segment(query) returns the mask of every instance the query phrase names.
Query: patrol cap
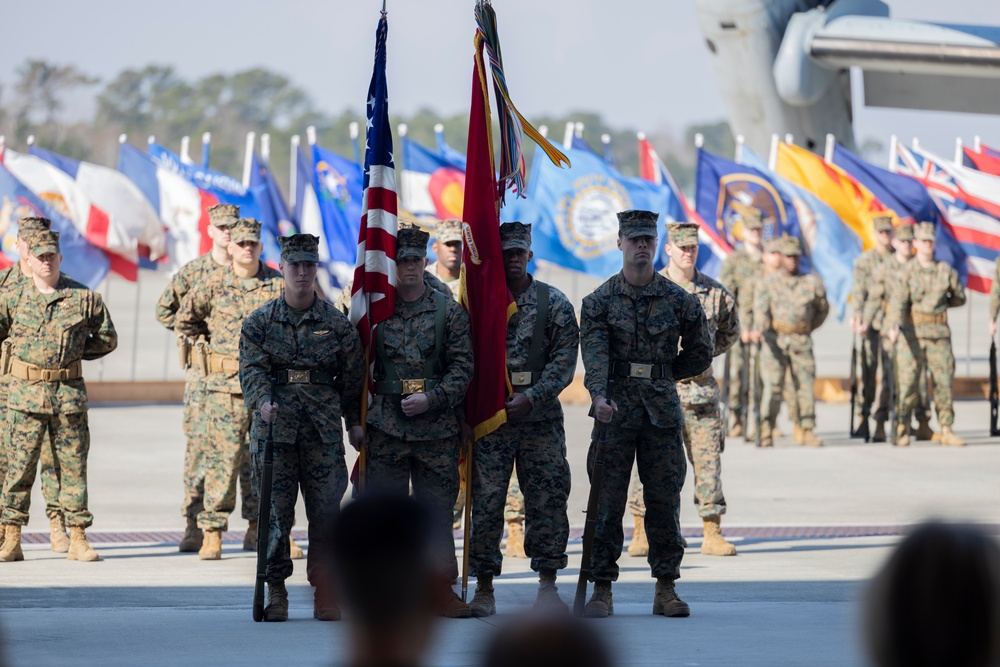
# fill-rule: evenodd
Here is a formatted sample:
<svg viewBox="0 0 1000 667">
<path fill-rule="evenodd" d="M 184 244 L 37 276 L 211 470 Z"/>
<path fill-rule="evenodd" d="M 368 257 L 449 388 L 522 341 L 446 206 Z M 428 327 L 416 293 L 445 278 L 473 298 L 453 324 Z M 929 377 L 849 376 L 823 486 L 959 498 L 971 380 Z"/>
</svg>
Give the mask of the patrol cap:
<svg viewBox="0 0 1000 667">
<path fill-rule="evenodd" d="M 750 229 L 763 229 L 763 215 L 759 208 L 747 206 L 749 207 L 742 207 L 738 214 L 745 228 Z"/>
<path fill-rule="evenodd" d="M 681 247 L 696 245 L 698 244 L 698 225 L 694 223 L 673 223 L 667 225 L 668 239 L 671 244 Z"/>
<path fill-rule="evenodd" d="M 797 237 L 785 236 L 781 238 L 780 249 L 781 254 L 785 256 L 801 256 L 802 253 L 800 241 Z"/>
<path fill-rule="evenodd" d="M 231 228 L 230 238 L 232 242 L 238 244 L 247 241 L 260 242 L 261 223 L 251 218 L 239 218 Z"/>
<path fill-rule="evenodd" d="M 917 240 L 929 240 L 934 241 L 936 238 L 936 233 L 935 225 L 930 222 L 921 222 L 915 225 L 914 235 Z"/>
<path fill-rule="evenodd" d="M 894 216 L 888 212 L 876 215 L 873 219 L 874 229 L 878 232 L 889 231 L 893 231 L 893 222 Z"/>
<path fill-rule="evenodd" d="M 319 241 L 319 237 L 309 234 L 300 234 L 278 237 L 278 241 L 281 253 L 281 260 L 286 263 L 305 262 L 319 262 L 319 256 L 318 249 Z"/>
<path fill-rule="evenodd" d="M 59 232 L 48 230 L 33 233 L 25 239 L 29 251 L 33 256 L 38 257 L 48 253 L 59 254 Z"/>
<path fill-rule="evenodd" d="M 897 239 L 904 241 L 912 241 L 914 238 L 914 224 L 901 224 L 894 229 L 894 234 Z"/>
<path fill-rule="evenodd" d="M 435 234 L 436 238 L 439 242 L 444 243 L 463 240 L 463 225 L 461 220 L 455 219 L 446 219 L 438 222 L 435 227 Z"/>
<path fill-rule="evenodd" d="M 531 224 L 525 224 L 518 221 L 500 224 L 500 230 L 501 250 L 505 251 L 513 249 L 519 249 L 530 251 L 531 239 Z"/>
<path fill-rule="evenodd" d="M 428 233 L 417 227 L 406 227 L 400 226 L 397 233 L 396 252 L 396 260 L 415 257 L 420 258 L 426 258 L 427 246 L 430 236 Z"/>
<path fill-rule="evenodd" d="M 50 230 L 51 226 L 51 222 L 48 218 L 30 216 L 18 219 L 18 238 L 23 241 L 32 234 Z"/>
<path fill-rule="evenodd" d="M 634 238 L 644 236 L 657 237 L 656 223 L 659 217 L 657 213 L 644 210 L 631 209 L 617 213 L 619 224 L 619 234 L 625 238 Z"/>
<path fill-rule="evenodd" d="M 211 224 L 216 227 L 231 227 L 235 225 L 239 217 L 239 207 L 231 204 L 218 204 L 207 209 Z"/>
<path fill-rule="evenodd" d="M 763 251 L 769 253 L 777 253 L 781 252 L 781 238 L 772 236 L 764 240 L 762 246 Z"/>
</svg>

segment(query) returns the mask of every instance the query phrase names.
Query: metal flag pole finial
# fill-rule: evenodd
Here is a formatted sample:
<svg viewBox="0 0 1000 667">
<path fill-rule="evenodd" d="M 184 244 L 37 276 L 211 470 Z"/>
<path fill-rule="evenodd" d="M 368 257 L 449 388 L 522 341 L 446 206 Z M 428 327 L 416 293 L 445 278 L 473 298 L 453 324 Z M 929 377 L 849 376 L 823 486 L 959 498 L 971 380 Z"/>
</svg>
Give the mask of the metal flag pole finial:
<svg viewBox="0 0 1000 667">
<path fill-rule="evenodd" d="M 386 4 L 386 0 L 383 0 L 382 5 L 381 13 L 382 17 L 387 15 Z"/>
</svg>

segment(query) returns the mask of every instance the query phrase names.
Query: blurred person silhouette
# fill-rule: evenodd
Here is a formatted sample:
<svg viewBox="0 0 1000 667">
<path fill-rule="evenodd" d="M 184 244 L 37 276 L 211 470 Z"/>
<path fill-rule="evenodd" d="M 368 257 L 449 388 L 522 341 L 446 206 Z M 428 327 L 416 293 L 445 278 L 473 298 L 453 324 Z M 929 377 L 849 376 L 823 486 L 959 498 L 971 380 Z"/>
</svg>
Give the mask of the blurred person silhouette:
<svg viewBox="0 0 1000 667">
<path fill-rule="evenodd" d="M 484 663 L 485 667 L 610 667 L 614 664 L 606 647 L 592 628 L 576 617 L 565 613 L 539 612 L 522 616 L 504 627 L 495 634 L 489 644 Z"/>
<path fill-rule="evenodd" d="M 435 618 L 443 601 L 438 592 L 448 585 L 447 577 L 435 555 L 433 520 L 428 510 L 413 498 L 385 495 L 368 495 L 345 506 L 332 526 L 332 579 L 336 597 L 342 605 L 349 628 L 350 656 L 347 663 L 353 667 L 405 667 L 421 664 L 433 635 Z"/>
<path fill-rule="evenodd" d="M 935 521 L 921 525 L 901 543 L 871 584 L 868 595 L 865 628 L 868 652 L 878 667 L 993 667 L 1000 665 L 1000 546 L 995 539 L 976 527 L 967 525 L 950 525 Z"/>
</svg>

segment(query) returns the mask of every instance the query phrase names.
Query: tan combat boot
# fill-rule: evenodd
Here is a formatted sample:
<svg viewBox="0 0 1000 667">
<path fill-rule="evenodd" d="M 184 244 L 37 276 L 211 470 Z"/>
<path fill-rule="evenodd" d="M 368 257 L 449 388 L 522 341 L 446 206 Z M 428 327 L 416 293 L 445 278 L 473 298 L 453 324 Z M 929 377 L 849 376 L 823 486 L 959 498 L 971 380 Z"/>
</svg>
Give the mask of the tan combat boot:
<svg viewBox="0 0 1000 667">
<path fill-rule="evenodd" d="M 823 440 L 817 437 L 812 428 L 802 428 L 802 439 L 801 444 L 806 447 L 820 447 L 824 445 Z"/>
<path fill-rule="evenodd" d="M 933 441 L 938 439 L 938 434 L 935 433 L 931 427 L 929 418 L 918 420 L 918 427 L 915 434 L 918 441 Z"/>
<path fill-rule="evenodd" d="M 885 420 L 876 419 L 876 425 L 874 433 L 872 437 L 872 442 L 881 443 L 886 441 Z"/>
<path fill-rule="evenodd" d="M 100 556 L 91 546 L 88 542 L 86 536 L 84 527 L 70 527 L 70 543 L 67 555 L 67 560 L 74 560 L 84 562 L 95 562 L 100 560 Z"/>
<path fill-rule="evenodd" d="M 636 557 L 648 556 L 649 547 L 645 530 L 643 516 L 634 515 L 634 532 L 627 551 L 629 556 Z"/>
<path fill-rule="evenodd" d="M 209 529 L 204 531 L 204 537 L 199 553 L 199 560 L 221 560 L 222 544 L 221 537 L 222 533 L 222 529 Z"/>
<path fill-rule="evenodd" d="M 257 551 L 258 531 L 258 520 L 253 520 L 249 520 L 243 543 L 243 551 Z"/>
<path fill-rule="evenodd" d="M 289 536 L 290 559 L 295 560 L 303 559 L 305 556 L 303 549 Z"/>
<path fill-rule="evenodd" d="M 899 424 L 897 427 L 895 447 L 908 447 L 910 444 L 910 428 L 905 424 Z"/>
<path fill-rule="evenodd" d="M 942 430 L 940 440 L 941 446 L 954 447 L 966 446 L 966 442 L 954 433 L 951 426 L 942 426 Z"/>
<path fill-rule="evenodd" d="M 496 614 L 496 608 L 492 575 L 482 575 L 477 578 L 477 583 L 475 592 L 470 604 L 471 612 L 471 616 L 479 618 L 486 617 Z"/>
<path fill-rule="evenodd" d="M 701 548 L 701 553 L 705 555 L 720 556 L 731 556 L 736 555 L 737 551 L 734 545 L 725 540 L 721 533 L 720 526 L 721 516 L 703 517 L 703 523 L 704 537 Z"/>
<path fill-rule="evenodd" d="M 472 608 L 462 600 L 447 583 L 440 590 L 438 607 L 440 616 L 448 618 L 470 618 L 472 615 Z"/>
<path fill-rule="evenodd" d="M 686 617 L 690 615 L 690 609 L 689 605 L 680 599 L 675 590 L 675 582 L 667 578 L 660 578 L 657 580 L 652 613 L 655 615 L 661 615 L 669 617 Z"/>
<path fill-rule="evenodd" d="M 66 532 L 66 528 L 63 515 L 59 514 L 50 518 L 50 548 L 53 552 L 62 553 L 67 553 L 69 549 L 69 539 Z"/>
<path fill-rule="evenodd" d="M 569 612 L 569 607 L 559 596 L 556 584 L 556 570 L 550 569 L 539 569 L 539 587 L 534 607 L 535 610 Z"/>
<path fill-rule="evenodd" d="M 198 552 L 203 542 L 203 532 L 198 528 L 196 518 L 186 518 L 186 526 L 184 534 L 178 545 L 179 552 L 186 553 L 191 553 Z"/>
<path fill-rule="evenodd" d="M 773 436 L 772 427 L 769 421 L 765 419 L 760 422 L 760 447 L 773 447 Z"/>
<path fill-rule="evenodd" d="M 524 534 L 523 523 L 518 521 L 512 521 L 507 523 L 508 529 L 508 535 L 505 556 L 515 558 L 527 558 L 524 549 Z"/>
<path fill-rule="evenodd" d="M 3 545 L 0 549 L 0 562 L 6 562 L 23 561 L 24 557 L 21 545 L 21 526 L 3 524 L 0 528 L 2 528 L 4 535 L 4 540 Z"/>
<path fill-rule="evenodd" d="M 800 445 L 802 444 L 803 434 L 803 430 L 800 425 L 797 423 L 793 425 L 793 442 Z"/>
<path fill-rule="evenodd" d="M 584 616 L 594 618 L 605 618 L 614 614 L 612 594 L 612 583 L 609 581 L 599 581 L 594 583 L 594 591 L 584 610 Z"/>
<path fill-rule="evenodd" d="M 268 602 L 263 613 L 263 620 L 266 622 L 283 622 L 288 620 L 288 594 L 284 582 L 275 582 L 273 583 L 268 583 Z M 218 533 L 221 531 L 206 531 L 206 539 L 210 533 Z"/>
<path fill-rule="evenodd" d="M 738 414 L 734 414 L 733 424 L 730 428 L 728 433 L 728 437 L 732 438 L 736 438 L 742 436 L 744 431 L 743 425 L 740 417 Z"/>
</svg>

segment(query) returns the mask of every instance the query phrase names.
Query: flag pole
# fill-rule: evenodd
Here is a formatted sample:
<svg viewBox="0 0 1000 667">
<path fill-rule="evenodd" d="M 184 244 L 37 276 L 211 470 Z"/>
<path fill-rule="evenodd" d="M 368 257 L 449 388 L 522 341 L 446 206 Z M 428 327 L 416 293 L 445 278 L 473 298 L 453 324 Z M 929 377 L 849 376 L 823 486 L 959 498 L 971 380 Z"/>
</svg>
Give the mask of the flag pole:
<svg viewBox="0 0 1000 667">
<path fill-rule="evenodd" d="M 190 157 L 190 137 L 186 135 L 181 138 L 180 156 L 182 164 L 192 164 L 193 162 Z"/>
<path fill-rule="evenodd" d="M 265 165 L 269 165 L 270 149 L 270 135 L 267 133 L 263 133 L 260 138 L 260 146 L 261 160 Z"/>
<path fill-rule="evenodd" d="M 981 137 L 978 135 L 974 135 L 974 150 L 978 153 L 982 153 L 982 148 Z"/>
<path fill-rule="evenodd" d="M 697 150 L 703 148 L 704 142 L 704 135 L 701 133 L 696 133 L 694 137 L 694 143 Z"/>
<path fill-rule="evenodd" d="M 784 141 L 785 143 L 790 145 L 794 144 L 794 135 L 790 133 L 786 133 L 784 136 Z"/>
<path fill-rule="evenodd" d="M 583 138 L 584 124 L 583 122 L 577 121 L 574 125 L 574 137 L 581 139 Z"/>
<path fill-rule="evenodd" d="M 888 163 L 888 170 L 893 173 L 896 173 L 896 156 L 898 149 L 898 136 L 894 134 L 890 136 L 889 158 Z"/>
<path fill-rule="evenodd" d="M 245 154 L 242 182 L 244 189 L 249 187 L 252 168 L 252 162 L 256 137 L 256 133 L 252 131 L 247 133 L 245 147 Z"/>
<path fill-rule="evenodd" d="M 566 123 L 564 132 L 563 147 L 567 150 L 571 148 L 575 129 L 575 123 L 571 121 Z"/>
<path fill-rule="evenodd" d="M 209 167 L 210 157 L 211 137 L 211 133 L 206 131 L 202 136 L 202 167 L 206 169 Z"/>
<path fill-rule="evenodd" d="M 290 163 L 289 186 L 289 207 L 294 211 L 296 204 L 298 152 L 300 141 L 300 135 L 292 135 L 290 142 Z"/>
<path fill-rule="evenodd" d="M 919 149 L 920 145 L 919 140 L 917 137 L 913 137 L 911 143 L 912 149 L 917 150 Z"/>
<path fill-rule="evenodd" d="M 745 137 L 741 134 L 736 136 L 736 145 L 734 155 L 734 161 L 738 163 L 742 162 L 744 143 L 745 145 Z"/>
<path fill-rule="evenodd" d="M 405 159 L 408 128 L 407 123 L 400 123 L 397 127 L 398 134 L 400 138 L 400 158 L 397 162 L 398 166 L 397 168 L 400 175 L 397 181 L 397 198 L 401 205 L 406 202 L 403 181 L 403 173 L 405 169 Z"/>
<path fill-rule="evenodd" d="M 356 121 L 352 121 L 349 125 L 349 135 L 351 139 L 356 163 L 362 166 L 362 157 L 360 153 L 360 148 L 358 139 L 359 137 L 359 125 Z"/>
<path fill-rule="evenodd" d="M 768 161 L 768 169 L 775 172 L 779 145 L 779 137 L 777 133 L 771 135 L 771 139 Z"/>
<path fill-rule="evenodd" d="M 152 144 L 156 143 L 155 135 L 149 135 L 147 139 L 147 146 L 151 146 Z"/>
<path fill-rule="evenodd" d="M 538 129 L 539 133 L 542 137 L 547 138 L 549 129 L 547 125 L 540 125 Z"/>
<path fill-rule="evenodd" d="M 30 134 L 27 138 L 26 142 L 29 148 L 35 144 L 35 136 Z"/>
<path fill-rule="evenodd" d="M 954 163 L 959 166 L 963 164 L 963 143 L 962 139 L 958 136 L 955 143 Z"/>
<path fill-rule="evenodd" d="M 835 145 L 836 142 L 835 137 L 832 133 L 828 133 L 826 136 L 824 156 L 824 161 L 829 164 L 833 162 L 833 158 Z M 792 143 L 789 140 L 788 143 Z"/>
</svg>

